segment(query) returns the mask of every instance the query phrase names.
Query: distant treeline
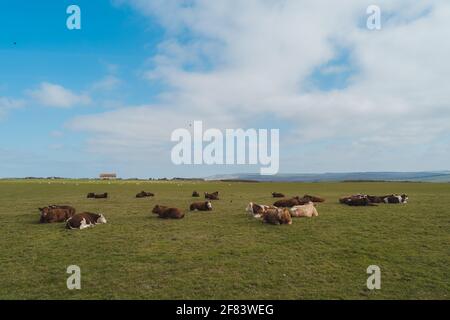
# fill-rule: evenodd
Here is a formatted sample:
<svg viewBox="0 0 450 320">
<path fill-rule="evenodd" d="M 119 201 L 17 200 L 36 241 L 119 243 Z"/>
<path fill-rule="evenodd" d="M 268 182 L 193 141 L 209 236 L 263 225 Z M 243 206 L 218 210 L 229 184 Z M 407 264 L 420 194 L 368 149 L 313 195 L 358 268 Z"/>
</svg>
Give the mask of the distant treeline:
<svg viewBox="0 0 450 320">
<path fill-rule="evenodd" d="M 95 178 L 75 178 L 53 177 L 33 177 L 29 176 L 31 177 L 19 178 L 0 178 L 1 179 L 14 179 L 21 180 L 19 179 L 32 180 L 86 180 L 112 180 L 133 181 L 148 181 L 146 180 L 153 181 L 205 181 L 205 179 L 201 178 L 181 178 L 177 177 L 173 178 L 122 178 L 107 179 Z"/>
</svg>

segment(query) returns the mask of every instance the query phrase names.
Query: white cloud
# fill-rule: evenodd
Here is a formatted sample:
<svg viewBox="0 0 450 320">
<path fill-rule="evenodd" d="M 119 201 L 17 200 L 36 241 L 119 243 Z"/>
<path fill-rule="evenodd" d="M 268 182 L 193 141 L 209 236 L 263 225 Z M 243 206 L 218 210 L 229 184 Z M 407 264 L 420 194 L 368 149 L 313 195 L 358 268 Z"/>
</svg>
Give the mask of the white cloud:
<svg viewBox="0 0 450 320">
<path fill-rule="evenodd" d="M 13 109 L 22 108 L 25 104 L 26 103 L 22 100 L 11 98 L 5 97 L 1 97 L 0 95 L 0 119 L 1 119 L 6 116 L 9 111 Z"/>
<path fill-rule="evenodd" d="M 114 136 L 109 143 L 121 143 L 124 150 L 137 139 L 156 139 L 161 143 L 169 143 L 168 129 L 183 122 L 199 119 L 214 127 L 252 127 L 261 118 L 271 118 L 292 127 L 289 140 L 296 141 L 297 148 L 314 141 L 349 139 L 354 147 L 362 144 L 395 146 L 407 153 L 418 142 L 435 145 L 450 132 L 450 92 L 448 88 L 450 45 L 450 4 L 446 1 L 437 0 L 419 3 L 412 0 L 378 1 L 382 11 L 383 23 L 381 32 L 365 30 L 366 9 L 370 1 L 351 0 L 341 1 L 331 7 L 329 1 L 273 0 L 220 1 L 194 0 L 187 5 L 184 1 L 153 1 L 135 0 L 128 2 L 141 13 L 158 20 L 167 29 L 167 38 L 160 44 L 158 54 L 152 57 L 152 68 L 144 74 L 149 81 L 165 83 L 169 89 L 161 94 L 158 107 L 150 106 L 131 108 L 75 119 L 72 124 L 74 128 L 92 132 L 100 137 Z M 309 86 L 312 72 L 337 57 L 343 48 L 350 52 L 349 60 L 355 70 L 346 88 L 332 91 L 311 90 Z M 380 159 L 398 161 L 398 157 L 391 157 L 392 148 L 380 149 Z M 366 159 L 363 153 L 351 160 L 360 162 Z M 340 154 L 335 152 L 327 155 L 339 161 Z M 348 158 L 342 154 L 341 161 L 344 166 Z M 191 40 L 186 43 L 184 36 L 187 32 Z M 98 131 L 104 127 L 108 134 Z M 106 152 L 114 148 L 104 147 Z"/>
<path fill-rule="evenodd" d="M 112 90 L 116 88 L 121 84 L 121 80 L 117 77 L 113 75 L 108 75 L 96 82 L 92 85 L 92 89 L 95 90 L 108 91 Z"/>
<path fill-rule="evenodd" d="M 38 103 L 44 106 L 62 108 L 69 108 L 73 106 L 80 105 L 86 105 L 91 103 L 91 98 L 86 94 L 77 94 L 68 89 L 67 89 L 60 85 L 46 82 L 42 82 L 38 89 L 27 91 L 28 95 Z"/>
</svg>

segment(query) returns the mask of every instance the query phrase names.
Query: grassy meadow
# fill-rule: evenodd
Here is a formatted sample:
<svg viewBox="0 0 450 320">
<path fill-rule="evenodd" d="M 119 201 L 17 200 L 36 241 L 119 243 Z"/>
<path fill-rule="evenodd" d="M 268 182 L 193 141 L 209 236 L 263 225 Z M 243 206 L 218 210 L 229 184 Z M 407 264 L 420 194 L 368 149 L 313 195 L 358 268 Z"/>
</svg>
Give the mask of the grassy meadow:
<svg viewBox="0 0 450 320">
<path fill-rule="evenodd" d="M 0 299 L 450 299 L 450 184 L 412 183 L 269 183 L 98 181 L 53 180 L 2 180 L 0 186 Z M 289 196 L 311 194 L 325 197 L 328 201 L 318 205 L 319 217 L 311 219 L 295 219 L 292 225 L 276 226 L 266 225 L 246 214 L 245 207 L 249 201 L 265 204 L 273 204 L 272 191 L 282 192 Z M 87 211 L 104 213 L 109 223 L 84 230 L 66 230 L 63 224 L 39 224 L 38 207 L 51 204 L 66 204 L 74 206 L 78 212 Z M 221 200 L 213 202 L 214 211 L 188 213 L 183 220 L 161 220 L 150 212 L 155 204 L 175 206 L 187 210 L 192 201 L 191 192 L 220 191 Z M 394 193 L 407 193 L 410 199 L 407 205 L 381 205 L 377 207 L 348 207 L 338 203 L 338 197 L 355 193 L 385 194 Z M 366 287 L 366 268 L 373 263 L 381 268 L 381 290 L 369 291 Z M 78 265 L 81 269 L 81 290 L 68 290 L 66 285 L 68 265 Z M 108 192 L 111 198 L 94 200 L 85 198 L 87 192 Z M 142 190 L 155 192 L 156 198 L 135 199 L 135 194 Z"/>
</svg>

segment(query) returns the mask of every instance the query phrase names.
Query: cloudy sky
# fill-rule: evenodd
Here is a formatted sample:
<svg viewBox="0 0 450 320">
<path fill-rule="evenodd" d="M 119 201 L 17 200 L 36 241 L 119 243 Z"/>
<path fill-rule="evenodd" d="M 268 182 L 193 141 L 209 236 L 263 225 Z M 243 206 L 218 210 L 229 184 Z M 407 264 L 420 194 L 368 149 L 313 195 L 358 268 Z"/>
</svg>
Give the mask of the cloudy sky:
<svg viewBox="0 0 450 320">
<path fill-rule="evenodd" d="M 314 0 L 97 0 L 50 1 L 4 0 L 0 14 L 0 177 L 51 176 L 90 177 L 104 171 L 113 171 L 124 177 L 203 176 L 219 173 L 257 172 L 259 167 L 239 166 L 174 166 L 170 160 L 171 132 L 177 128 L 190 128 L 194 120 L 202 120 L 206 128 L 280 128 L 280 172 L 413 171 L 450 169 L 450 4 L 448 0 L 417 1 L 413 0 L 348 0 L 336 1 Z M 71 3 L 81 7 L 81 30 L 68 30 L 66 9 Z M 373 3 L 381 8 L 381 30 L 368 30 L 366 8 Z"/>
</svg>

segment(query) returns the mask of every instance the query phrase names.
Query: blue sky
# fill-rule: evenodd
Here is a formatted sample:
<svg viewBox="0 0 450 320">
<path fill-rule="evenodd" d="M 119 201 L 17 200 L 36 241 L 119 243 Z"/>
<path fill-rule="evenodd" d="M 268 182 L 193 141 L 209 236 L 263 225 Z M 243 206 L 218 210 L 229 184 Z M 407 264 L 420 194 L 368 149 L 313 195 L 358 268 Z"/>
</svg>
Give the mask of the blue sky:
<svg viewBox="0 0 450 320">
<path fill-rule="evenodd" d="M 385 24 L 381 31 L 373 32 L 365 28 L 367 1 L 348 0 L 332 10 L 324 10 L 329 4 L 325 1 L 216 1 L 194 0 L 189 2 L 173 0 L 24 1 L 2 1 L 0 18 L 0 177 L 51 176 L 90 177 L 104 171 L 113 171 L 124 177 L 200 176 L 219 173 L 254 172 L 259 166 L 174 166 L 170 160 L 170 132 L 176 128 L 187 127 L 195 120 L 203 120 L 206 126 L 216 128 L 280 128 L 280 172 L 404 171 L 448 170 L 450 121 L 448 84 L 450 47 L 447 43 L 450 27 L 450 7 L 445 1 L 435 0 L 423 5 L 408 0 L 380 2 Z M 68 30 L 66 9 L 71 3 L 81 7 L 82 30 Z"/>
</svg>

